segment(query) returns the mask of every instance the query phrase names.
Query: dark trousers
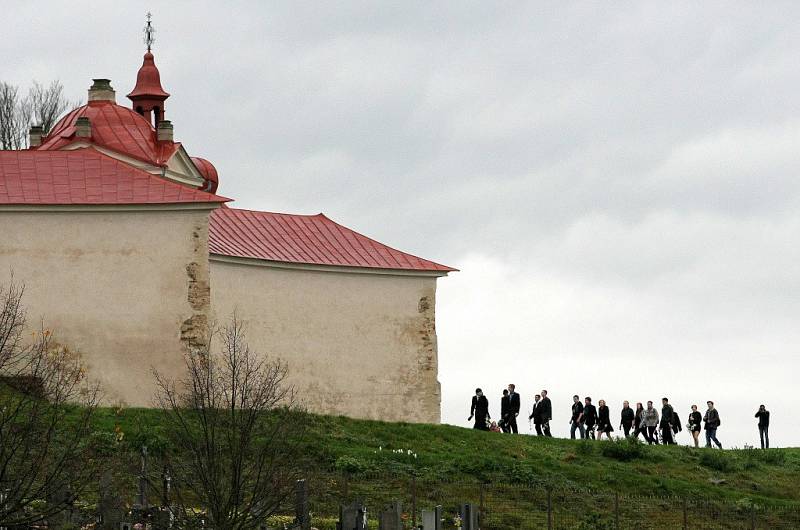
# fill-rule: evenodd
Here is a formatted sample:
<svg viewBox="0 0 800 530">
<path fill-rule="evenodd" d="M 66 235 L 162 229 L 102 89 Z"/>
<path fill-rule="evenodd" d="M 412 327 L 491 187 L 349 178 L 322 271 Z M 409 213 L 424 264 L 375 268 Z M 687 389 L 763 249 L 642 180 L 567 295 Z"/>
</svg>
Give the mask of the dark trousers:
<svg viewBox="0 0 800 530">
<path fill-rule="evenodd" d="M 625 437 L 629 437 L 632 426 L 631 424 L 622 424 L 623 432 L 624 430 L 624 435 Z"/>
<path fill-rule="evenodd" d="M 657 443 L 656 432 L 657 427 L 655 426 L 647 426 L 646 429 L 645 434 L 648 444 L 652 444 Z"/>
<path fill-rule="evenodd" d="M 509 430 L 513 433 L 518 433 L 518 428 L 517 424 L 516 417 L 513 413 L 508 415 L 507 422 L 507 426 Z"/>
<path fill-rule="evenodd" d="M 546 422 L 542 424 L 535 424 L 535 426 L 536 432 L 538 436 L 542 436 L 543 435 L 547 437 L 552 437 L 550 430 L 549 423 L 550 422 Z"/>
<path fill-rule="evenodd" d="M 476 416 L 475 418 L 475 422 L 473 428 L 475 429 L 487 431 L 489 430 L 489 428 L 486 423 L 487 418 L 484 416 Z"/>
<path fill-rule="evenodd" d="M 595 425 L 593 424 L 586 424 L 585 427 L 585 439 L 595 439 Z"/>
<path fill-rule="evenodd" d="M 768 426 L 764 427 L 759 426 L 759 430 L 761 446 L 762 449 L 768 449 L 769 445 Z"/>
<path fill-rule="evenodd" d="M 510 432 L 509 421 L 508 415 L 504 416 L 503 416 L 501 420 L 500 425 L 502 432 L 506 433 Z"/>
<path fill-rule="evenodd" d="M 662 443 L 665 445 L 673 443 L 673 439 L 672 432 L 670 425 L 666 424 L 667 425 L 662 425 L 661 429 Z"/>
</svg>

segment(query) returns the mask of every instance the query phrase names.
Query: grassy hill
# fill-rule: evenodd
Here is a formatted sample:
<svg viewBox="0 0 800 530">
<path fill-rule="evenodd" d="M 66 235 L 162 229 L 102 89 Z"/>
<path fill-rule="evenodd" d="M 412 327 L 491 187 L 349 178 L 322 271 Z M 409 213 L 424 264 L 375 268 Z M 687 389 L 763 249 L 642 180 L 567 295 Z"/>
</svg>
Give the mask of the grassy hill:
<svg viewBox="0 0 800 530">
<path fill-rule="evenodd" d="M 800 449 L 728 450 L 695 449 L 681 446 L 648 446 L 631 442 L 577 441 L 481 432 L 455 427 L 354 420 L 348 418 L 307 415 L 308 431 L 301 442 L 307 459 L 304 463 L 313 486 L 312 511 L 332 517 L 339 503 L 359 497 L 375 508 L 392 499 L 402 499 L 407 507 L 414 502 L 418 509 L 442 503 L 451 513 L 460 502 L 484 503 L 495 521 L 490 528 L 538 528 L 542 523 L 549 488 L 565 528 L 600 528 L 611 519 L 614 503 L 622 503 L 625 517 L 636 517 L 636 512 L 658 508 L 656 516 L 646 518 L 658 529 L 680 524 L 680 502 L 690 502 L 689 513 L 694 520 L 733 510 L 740 512 L 736 517 L 745 522 L 753 506 L 786 520 L 787 513 L 797 517 L 792 524 L 800 524 Z M 123 443 L 132 453 L 143 443 L 156 451 L 167 450 L 157 412 L 145 409 L 99 410 L 97 432 L 113 433 L 116 427 L 124 434 Z"/>
</svg>

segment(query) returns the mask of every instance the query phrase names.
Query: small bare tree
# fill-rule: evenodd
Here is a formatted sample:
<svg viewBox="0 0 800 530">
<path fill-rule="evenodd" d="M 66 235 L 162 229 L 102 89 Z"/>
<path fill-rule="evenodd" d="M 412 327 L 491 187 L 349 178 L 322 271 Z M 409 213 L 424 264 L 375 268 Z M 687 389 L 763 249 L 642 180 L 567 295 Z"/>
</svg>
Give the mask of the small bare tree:
<svg viewBox="0 0 800 530">
<path fill-rule="evenodd" d="M 79 103 L 67 99 L 64 94 L 63 85 L 58 81 L 53 81 L 47 87 L 35 81 L 24 98 L 20 93 L 19 88 L 4 82 L 0 82 L 0 149 L 6 150 L 21 149 L 28 147 L 28 133 L 32 125 L 42 125 L 44 135 L 48 133 L 60 115 L 69 109 L 77 107 Z"/>
<path fill-rule="evenodd" d="M 267 517 L 275 513 L 291 493 L 300 474 L 298 462 L 298 442 L 304 423 L 301 411 L 295 401 L 293 388 L 286 383 L 287 366 L 282 362 L 250 350 L 246 342 L 242 323 L 234 316 L 230 323 L 212 335 L 205 343 L 211 345 L 219 338 L 221 352 L 214 353 L 210 346 L 186 355 L 187 376 L 176 383 L 155 373 L 159 388 L 158 404 L 166 416 L 165 424 L 176 455 L 169 463 L 174 480 L 173 493 L 176 503 L 183 508 L 178 517 L 192 528 L 196 528 L 192 508 L 199 505 L 205 508 L 209 526 L 217 530 L 246 530 L 259 528 Z"/>
<path fill-rule="evenodd" d="M 65 509 L 89 483 L 92 470 L 89 439 L 91 418 L 96 407 L 97 389 L 89 386 L 78 354 L 56 343 L 51 332 L 42 327 L 26 339 L 26 312 L 22 302 L 25 288 L 12 280 L 8 285 L 0 288 L 0 498 L 0 527 L 31 524 L 45 519 Z"/>
</svg>

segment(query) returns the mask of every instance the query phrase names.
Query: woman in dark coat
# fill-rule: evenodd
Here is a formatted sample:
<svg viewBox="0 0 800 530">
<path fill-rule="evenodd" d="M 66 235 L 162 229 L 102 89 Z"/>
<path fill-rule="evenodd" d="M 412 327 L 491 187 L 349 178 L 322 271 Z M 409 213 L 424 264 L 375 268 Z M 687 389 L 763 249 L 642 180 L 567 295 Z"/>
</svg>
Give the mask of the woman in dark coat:
<svg viewBox="0 0 800 530">
<path fill-rule="evenodd" d="M 488 401 L 480 388 L 476 388 L 476 395 L 472 397 L 471 412 L 468 421 L 475 418 L 475 422 L 473 428 L 486 431 L 490 429 L 487 421 L 490 417 L 488 410 Z"/>
<path fill-rule="evenodd" d="M 644 408 L 642 402 L 637 402 L 636 406 L 634 422 L 634 432 L 633 437 L 638 439 L 639 433 L 644 434 L 645 440 L 647 440 L 646 429 L 642 424 Z"/>
<path fill-rule="evenodd" d="M 598 439 L 602 439 L 602 435 L 605 434 L 607 439 L 611 440 L 610 433 L 614 431 L 610 419 L 610 412 L 605 400 L 600 399 L 598 403 Z"/>
<path fill-rule="evenodd" d="M 701 430 L 702 415 L 699 413 L 697 405 L 692 405 L 691 408 L 692 411 L 689 416 L 687 426 L 689 429 L 693 438 L 695 447 L 699 447 L 699 437 Z"/>
</svg>

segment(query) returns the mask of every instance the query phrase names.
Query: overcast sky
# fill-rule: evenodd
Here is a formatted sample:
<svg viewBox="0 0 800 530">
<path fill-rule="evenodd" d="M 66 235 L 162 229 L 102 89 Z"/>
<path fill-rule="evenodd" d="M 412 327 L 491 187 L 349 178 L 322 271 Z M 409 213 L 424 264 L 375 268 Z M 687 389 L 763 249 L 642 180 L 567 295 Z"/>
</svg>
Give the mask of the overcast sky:
<svg viewBox="0 0 800 530">
<path fill-rule="evenodd" d="M 462 269 L 439 283 L 437 312 L 444 421 L 465 426 L 471 392 L 481 385 L 494 401 L 508 382 L 515 382 L 527 408 L 534 392 L 547 387 L 555 403 L 554 434 L 566 435 L 571 394 L 607 399 L 616 418 L 622 400 L 643 401 L 669 395 L 684 420 L 690 404 L 715 399 L 723 421 L 718 436 L 725 445 L 758 444 L 754 413 L 761 402 L 773 411 L 772 437 L 775 445 L 800 445 L 796 390 L 800 336 L 800 77 L 800 5 L 795 2 L 619 2 L 612 4 L 556 2 L 249 2 L 86 2 L 34 3 L 3 0 L 0 79 L 20 85 L 60 78 L 72 98 L 84 98 L 92 77 L 110 77 L 120 103 L 133 86 L 143 51 L 141 30 L 147 8 L 153 12 L 157 40 L 154 51 L 169 98 L 165 112 L 190 154 L 210 159 L 220 172 L 220 194 L 235 198 L 238 207 L 297 213 L 319 212 L 390 245 Z"/>
</svg>

